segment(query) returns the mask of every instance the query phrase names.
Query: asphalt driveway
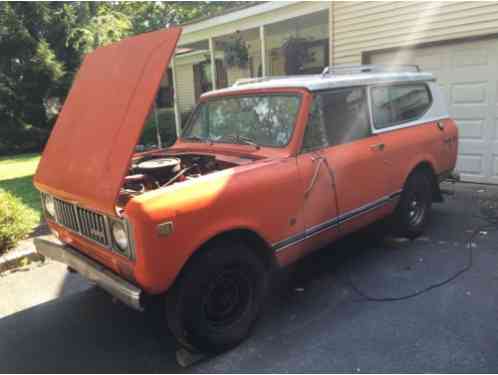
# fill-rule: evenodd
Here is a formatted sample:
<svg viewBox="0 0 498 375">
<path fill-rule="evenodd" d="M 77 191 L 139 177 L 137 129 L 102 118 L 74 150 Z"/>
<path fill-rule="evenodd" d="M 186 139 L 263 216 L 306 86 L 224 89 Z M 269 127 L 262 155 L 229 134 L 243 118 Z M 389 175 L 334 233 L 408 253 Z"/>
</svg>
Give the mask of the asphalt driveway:
<svg viewBox="0 0 498 375">
<path fill-rule="evenodd" d="M 311 256 L 280 276 L 265 313 L 250 338 L 234 350 L 216 357 L 206 359 L 186 369 L 179 368 L 175 359 L 175 343 L 159 326 L 156 314 L 140 314 L 112 302 L 106 295 L 95 288 L 81 290 L 9 315 L 0 319 L 0 372 L 317 372 L 498 372 L 498 230 L 484 227 L 471 243 L 466 242 L 472 232 L 487 222 L 478 216 L 497 210 L 498 189 L 479 185 L 458 184 L 454 195 L 447 198 L 446 203 L 434 205 L 432 218 L 426 235 L 414 241 L 387 240 L 377 241 L 368 235 L 356 235 Z M 446 278 L 467 264 L 471 248 L 474 253 L 472 268 L 454 281 L 411 299 L 389 302 L 369 302 L 351 289 L 350 281 L 364 292 L 374 297 L 393 297 L 412 293 Z M 32 289 L 44 290 L 45 274 L 41 272 Z"/>
</svg>

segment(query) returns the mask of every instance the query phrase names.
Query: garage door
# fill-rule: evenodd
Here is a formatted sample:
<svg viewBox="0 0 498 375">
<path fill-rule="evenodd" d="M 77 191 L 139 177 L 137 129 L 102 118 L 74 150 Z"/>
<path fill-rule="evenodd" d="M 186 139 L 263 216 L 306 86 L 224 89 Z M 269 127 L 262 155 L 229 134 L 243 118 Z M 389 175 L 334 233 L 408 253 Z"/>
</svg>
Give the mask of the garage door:
<svg viewBox="0 0 498 375">
<path fill-rule="evenodd" d="M 457 122 L 460 136 L 459 151 L 457 166 L 463 180 L 473 182 L 498 184 L 498 137 L 497 114 L 498 52 L 498 40 L 494 39 L 415 49 L 403 52 L 393 52 L 372 55 L 371 61 L 375 64 L 404 63 L 417 64 L 423 69 L 433 73 L 445 94 L 450 114 Z"/>
</svg>

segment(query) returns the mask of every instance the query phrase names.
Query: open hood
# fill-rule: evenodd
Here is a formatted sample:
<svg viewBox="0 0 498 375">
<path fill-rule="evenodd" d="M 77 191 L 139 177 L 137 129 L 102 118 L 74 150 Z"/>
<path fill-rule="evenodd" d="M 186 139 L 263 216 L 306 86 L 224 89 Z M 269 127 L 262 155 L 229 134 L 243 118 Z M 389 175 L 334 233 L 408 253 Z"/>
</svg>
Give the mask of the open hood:
<svg viewBox="0 0 498 375">
<path fill-rule="evenodd" d="M 173 55 L 181 32 L 181 28 L 171 28 L 128 38 L 118 43 L 97 49 L 86 56 L 78 72 L 46 146 L 35 176 L 34 182 L 38 189 L 52 193 L 62 198 L 96 210 L 110 214 L 115 214 L 115 202 L 136 144 L 142 132 L 146 119 L 153 104 L 162 77 Z"/>
</svg>

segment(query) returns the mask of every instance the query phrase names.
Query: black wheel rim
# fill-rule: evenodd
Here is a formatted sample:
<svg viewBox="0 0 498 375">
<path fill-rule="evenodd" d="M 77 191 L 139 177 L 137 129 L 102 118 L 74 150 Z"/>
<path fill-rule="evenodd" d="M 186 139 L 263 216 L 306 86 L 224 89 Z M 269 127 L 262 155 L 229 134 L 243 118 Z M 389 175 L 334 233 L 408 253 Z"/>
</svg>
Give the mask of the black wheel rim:
<svg viewBox="0 0 498 375">
<path fill-rule="evenodd" d="M 413 193 L 410 198 L 408 202 L 408 214 L 409 222 L 411 226 L 418 226 L 423 220 L 425 215 L 426 209 L 424 202 L 419 193 Z"/>
<path fill-rule="evenodd" d="M 209 283 L 206 294 L 203 299 L 203 307 L 206 320 L 212 325 L 218 327 L 222 327 L 230 325 L 238 320 L 245 312 L 250 302 L 253 292 L 253 287 L 248 277 L 246 277 L 242 269 L 238 268 L 234 268 L 224 270 L 219 274 Z"/>
</svg>

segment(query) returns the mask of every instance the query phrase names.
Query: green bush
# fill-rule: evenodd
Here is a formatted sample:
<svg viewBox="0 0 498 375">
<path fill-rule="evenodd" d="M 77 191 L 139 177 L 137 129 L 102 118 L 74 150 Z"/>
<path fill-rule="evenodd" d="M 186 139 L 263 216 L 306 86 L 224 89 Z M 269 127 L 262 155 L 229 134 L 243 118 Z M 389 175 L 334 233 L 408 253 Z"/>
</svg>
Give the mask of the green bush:
<svg viewBox="0 0 498 375">
<path fill-rule="evenodd" d="M 14 124 L 8 121 L 3 122 L 0 116 L 0 156 L 7 155 L 12 155 L 25 153 L 38 152 L 42 150 L 43 146 L 47 140 L 50 132 L 50 130 L 37 128 L 25 125 L 26 124 Z"/>
<path fill-rule="evenodd" d="M 31 231 L 36 222 L 36 215 L 34 211 L 23 204 L 21 200 L 10 193 L 2 190 L 0 190 L 0 255 L 10 248 L 16 245 L 18 241 L 26 237 Z"/>
</svg>

